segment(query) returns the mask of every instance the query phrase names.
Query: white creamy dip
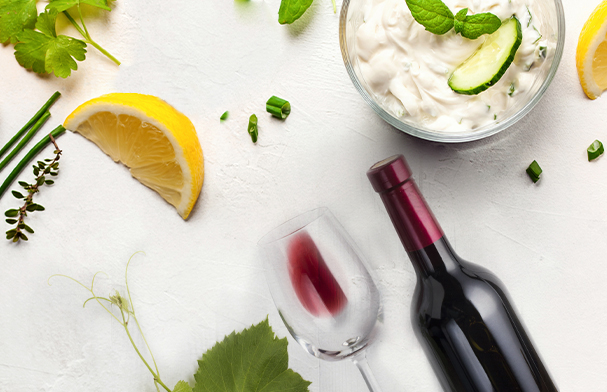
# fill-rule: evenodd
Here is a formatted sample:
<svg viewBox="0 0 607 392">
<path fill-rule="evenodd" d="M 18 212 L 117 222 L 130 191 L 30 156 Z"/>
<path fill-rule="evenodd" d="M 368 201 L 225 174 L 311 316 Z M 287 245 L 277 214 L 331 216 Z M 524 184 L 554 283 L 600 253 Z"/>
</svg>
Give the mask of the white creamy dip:
<svg viewBox="0 0 607 392">
<path fill-rule="evenodd" d="M 469 8 L 468 15 L 491 11 L 503 21 L 514 15 L 519 19 L 522 29 L 522 42 L 510 67 L 496 84 L 478 95 L 464 95 L 456 93 L 449 87 L 448 80 L 453 71 L 481 46 L 488 35 L 482 36 L 475 40 L 466 39 L 452 30 L 443 35 L 434 35 L 413 19 L 405 0 L 361 0 L 363 20 L 356 32 L 355 53 L 364 81 L 376 99 L 387 111 L 404 120 L 438 131 L 455 132 L 472 130 L 496 121 L 511 107 L 521 100 L 527 100 L 547 52 L 552 49 L 540 32 L 540 24 L 529 0 L 443 0 L 454 14 L 464 8 Z"/>
</svg>

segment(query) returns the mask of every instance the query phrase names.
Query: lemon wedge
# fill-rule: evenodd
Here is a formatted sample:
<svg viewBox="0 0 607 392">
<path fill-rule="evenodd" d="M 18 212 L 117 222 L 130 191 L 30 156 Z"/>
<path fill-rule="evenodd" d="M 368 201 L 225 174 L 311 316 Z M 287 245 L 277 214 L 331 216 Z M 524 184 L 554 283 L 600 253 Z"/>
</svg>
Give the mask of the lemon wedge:
<svg viewBox="0 0 607 392">
<path fill-rule="evenodd" d="M 590 99 L 597 99 L 607 87 L 607 0 L 604 0 L 593 12 L 584 25 L 579 38 L 576 55 L 576 64 L 580 81 L 583 89 L 586 94 Z"/>
<path fill-rule="evenodd" d="M 120 162 L 130 168 L 131 175 L 145 185 L 154 190 L 176 209 L 184 219 L 188 217 L 200 193 L 204 177 L 203 154 L 195 128 L 189 119 L 166 102 L 156 97 L 148 95 L 124 93 L 113 93 L 90 100 L 81 105 L 70 114 L 65 121 L 64 127 L 80 134 L 94 143 L 116 162 Z"/>
</svg>

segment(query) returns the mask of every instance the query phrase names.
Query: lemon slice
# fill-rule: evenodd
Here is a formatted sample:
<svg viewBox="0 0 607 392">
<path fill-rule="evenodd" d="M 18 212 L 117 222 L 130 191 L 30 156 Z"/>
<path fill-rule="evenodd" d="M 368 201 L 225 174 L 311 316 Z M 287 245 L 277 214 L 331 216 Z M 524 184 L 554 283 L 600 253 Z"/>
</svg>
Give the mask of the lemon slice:
<svg viewBox="0 0 607 392">
<path fill-rule="evenodd" d="M 203 155 L 194 125 L 188 118 L 163 100 L 150 95 L 119 93 L 113 93 L 87 101 L 71 113 L 65 121 L 64 127 L 80 134 L 93 142 L 116 162 L 120 162 L 129 167 L 132 176 L 158 193 L 169 203 L 174 206 L 184 219 L 188 217 L 201 191 L 204 175 Z"/>
<path fill-rule="evenodd" d="M 591 99 L 597 99 L 607 87 L 607 0 L 604 0 L 592 13 L 581 31 L 578 43 L 576 55 L 576 64 L 580 81 L 583 89 L 587 96 Z"/>
</svg>

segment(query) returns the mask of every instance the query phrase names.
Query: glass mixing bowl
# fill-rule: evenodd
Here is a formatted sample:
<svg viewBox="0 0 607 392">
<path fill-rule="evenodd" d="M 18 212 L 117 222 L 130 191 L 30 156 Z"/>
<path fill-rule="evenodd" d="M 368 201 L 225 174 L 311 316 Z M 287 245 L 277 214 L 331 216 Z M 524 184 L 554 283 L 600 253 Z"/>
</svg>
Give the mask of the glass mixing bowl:
<svg viewBox="0 0 607 392">
<path fill-rule="evenodd" d="M 565 23 L 563 7 L 560 0 L 536 0 L 533 5 L 535 9 L 535 13 L 541 15 L 543 33 L 553 45 L 553 53 L 548 55 L 534 81 L 530 92 L 501 115 L 499 120 L 471 130 L 463 131 L 437 131 L 416 123 L 404 117 L 398 117 L 384 108 L 363 78 L 356 53 L 356 33 L 359 27 L 363 22 L 363 5 L 366 0 L 344 0 L 341 10 L 340 19 L 340 45 L 343 59 L 348 73 L 354 85 L 363 98 L 380 117 L 393 126 L 406 133 L 423 139 L 440 142 L 454 143 L 478 140 L 495 134 L 507 128 L 515 123 L 528 113 L 541 99 L 556 74 L 563 52 L 565 37 Z"/>
</svg>

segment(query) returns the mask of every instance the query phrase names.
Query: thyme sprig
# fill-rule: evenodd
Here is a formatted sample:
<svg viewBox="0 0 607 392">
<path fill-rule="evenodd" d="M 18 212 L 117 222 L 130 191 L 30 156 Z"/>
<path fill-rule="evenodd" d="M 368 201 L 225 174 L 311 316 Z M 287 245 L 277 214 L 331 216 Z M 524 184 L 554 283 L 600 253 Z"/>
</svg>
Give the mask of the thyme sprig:
<svg viewBox="0 0 607 392">
<path fill-rule="evenodd" d="M 54 137 L 49 133 L 50 140 L 55 147 L 54 153 L 55 155 L 54 159 L 46 159 L 44 161 L 38 161 L 36 165 L 33 165 L 33 172 L 36 177 L 32 184 L 22 181 L 18 182 L 27 192 L 27 196 L 13 189 L 12 194 L 17 199 L 24 200 L 24 204 L 19 209 L 10 209 L 5 212 L 6 222 L 16 226 L 6 232 L 6 238 L 16 243 L 20 240 L 27 241 L 28 237 L 24 232 L 33 234 L 34 230 L 24 222 L 28 212 L 43 211 L 46 209 L 41 205 L 33 202 L 33 198 L 36 193 L 40 192 L 40 186 L 54 184 L 53 180 L 47 179 L 48 174 L 53 177 L 58 175 L 59 166 L 59 162 L 62 152 L 59 148 Z"/>
</svg>

